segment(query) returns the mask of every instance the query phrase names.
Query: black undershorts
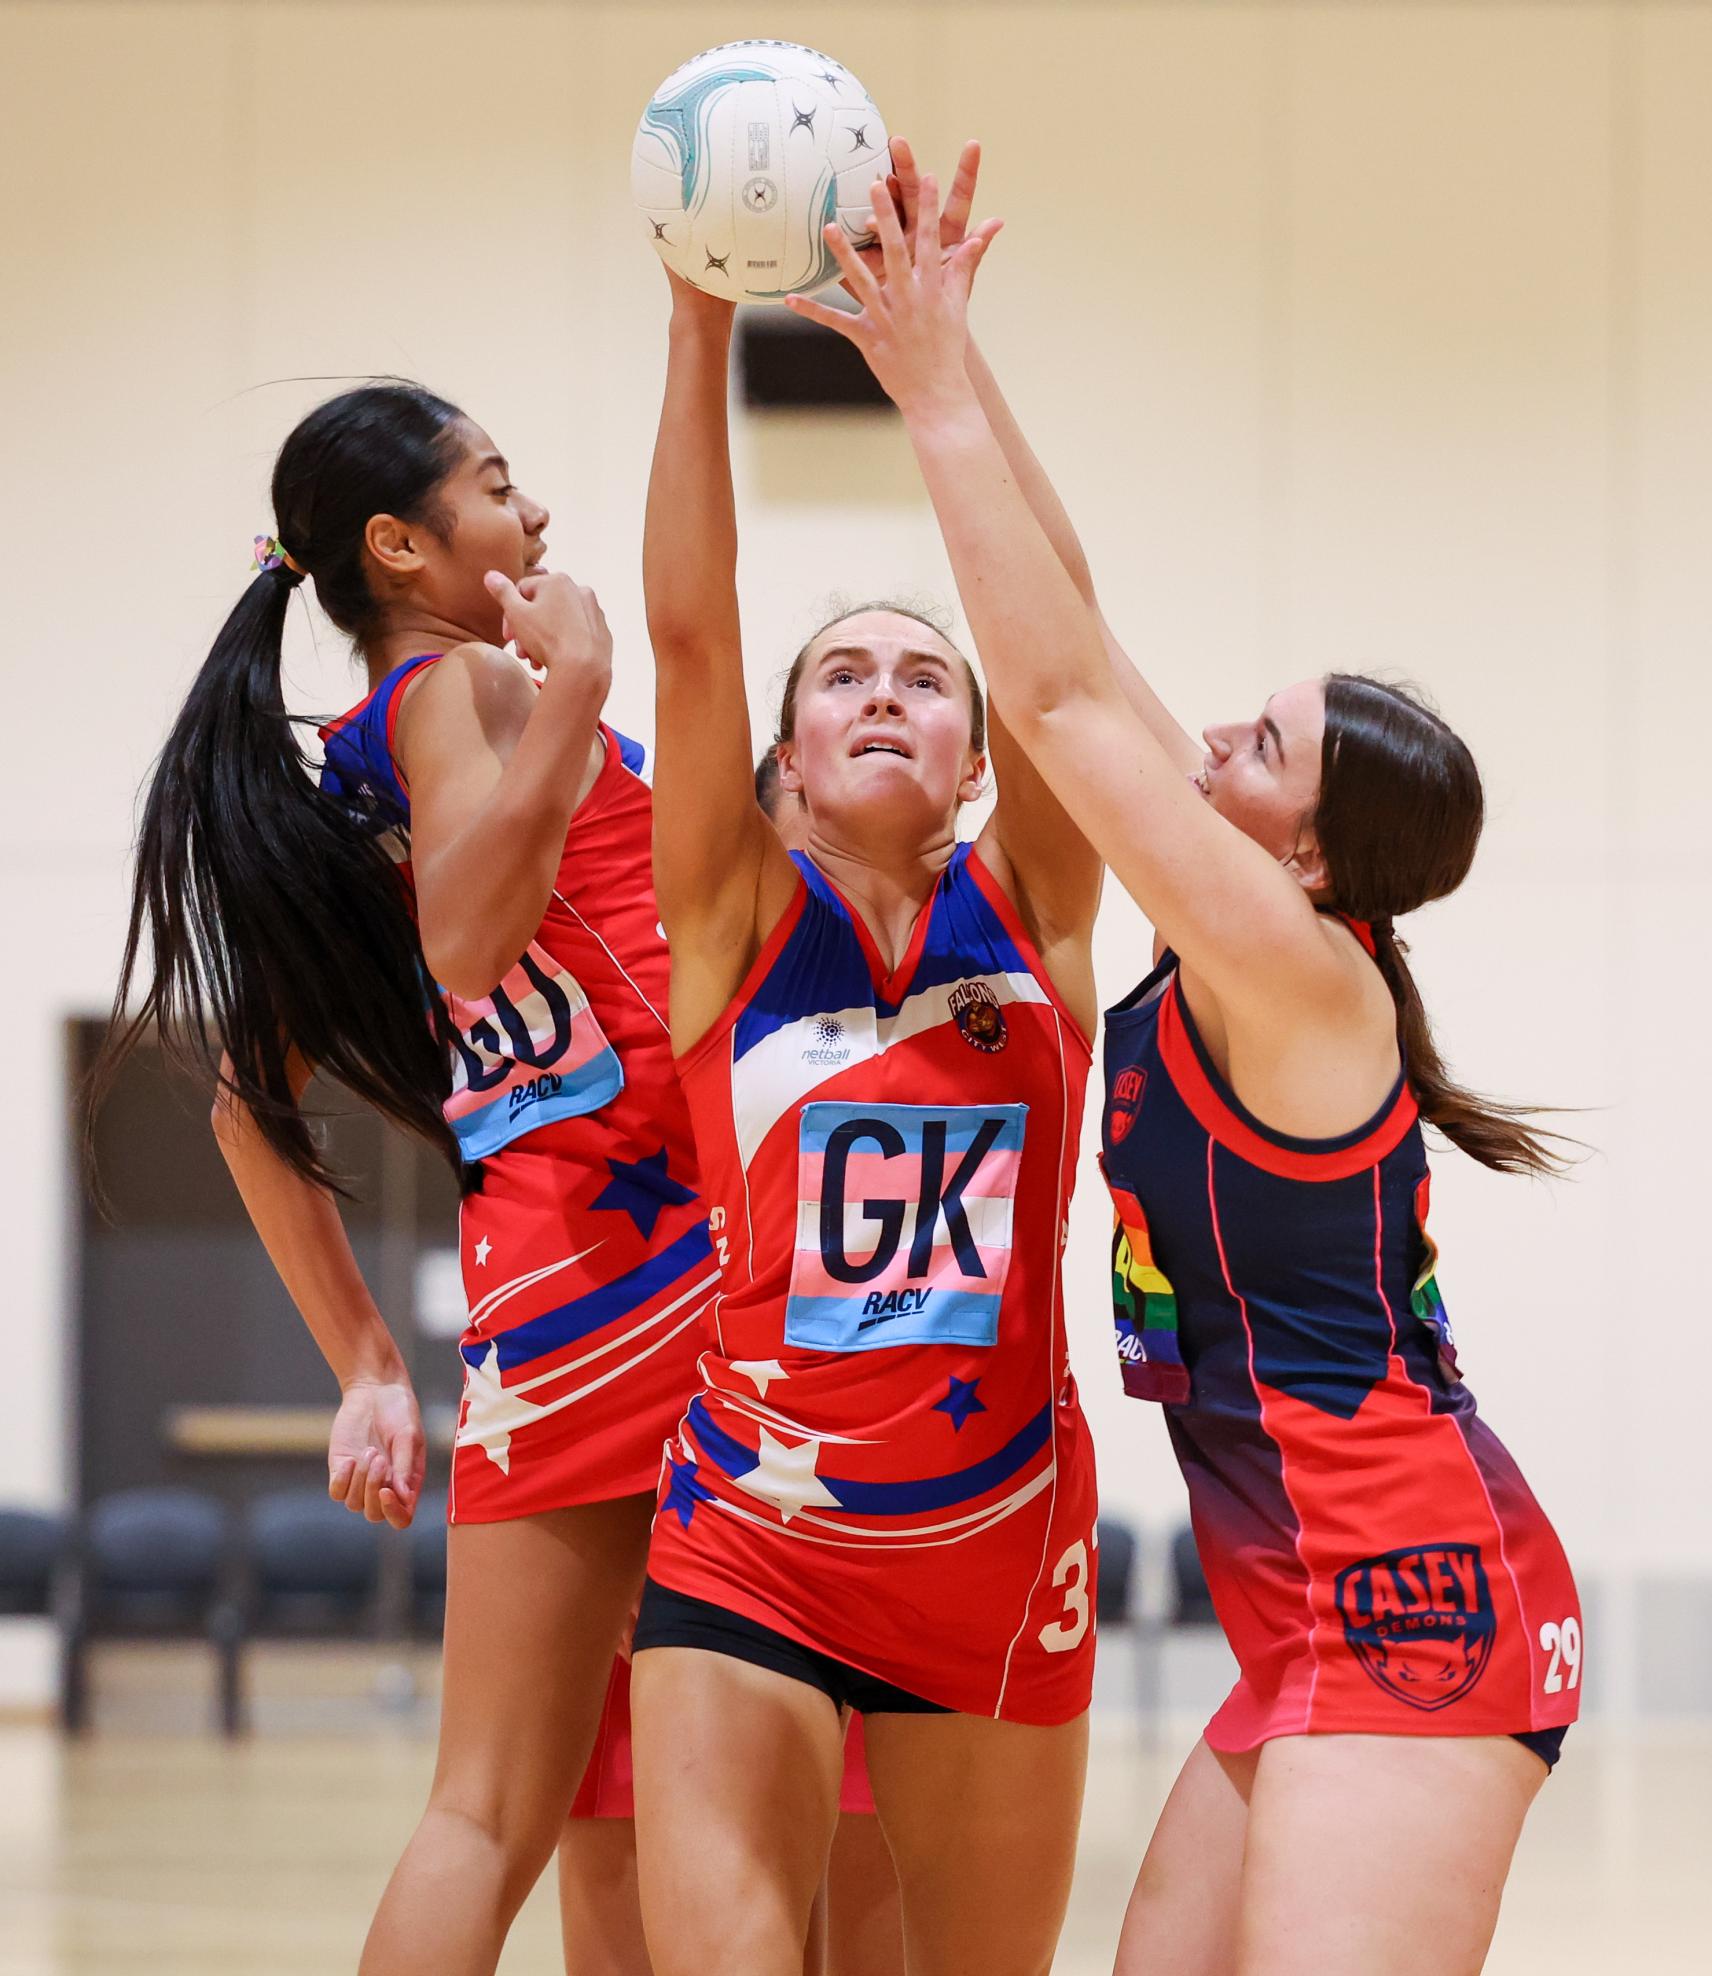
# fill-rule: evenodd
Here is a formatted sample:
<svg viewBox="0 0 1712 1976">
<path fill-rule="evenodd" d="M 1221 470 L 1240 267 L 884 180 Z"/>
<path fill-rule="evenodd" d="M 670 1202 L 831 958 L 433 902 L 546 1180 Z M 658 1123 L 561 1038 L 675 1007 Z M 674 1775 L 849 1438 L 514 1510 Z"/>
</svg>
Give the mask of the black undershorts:
<svg viewBox="0 0 1712 1976">
<path fill-rule="evenodd" d="M 672 1590 L 649 1578 L 645 1582 L 632 1645 L 633 1654 L 655 1648 L 674 1647 L 713 1652 L 771 1670 L 820 1690 L 838 1707 L 866 1715 L 886 1713 L 929 1714 L 954 1711 L 862 1671 L 722 1606 Z"/>
</svg>

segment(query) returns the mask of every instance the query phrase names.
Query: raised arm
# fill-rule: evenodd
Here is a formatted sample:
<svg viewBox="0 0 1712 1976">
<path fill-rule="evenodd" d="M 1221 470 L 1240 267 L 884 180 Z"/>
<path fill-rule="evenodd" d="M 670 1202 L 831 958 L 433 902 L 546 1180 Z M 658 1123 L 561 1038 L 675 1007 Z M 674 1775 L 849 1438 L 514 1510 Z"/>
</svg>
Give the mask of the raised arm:
<svg viewBox="0 0 1712 1976">
<path fill-rule="evenodd" d="M 451 652 L 407 690 L 397 728 L 397 751 L 411 793 L 413 873 L 424 956 L 437 981 L 465 1000 L 485 997 L 516 963 L 538 928 L 551 897 L 571 817 L 599 771 L 598 723 L 611 678 L 611 638 L 596 597 L 562 572 L 526 577 L 521 587 L 492 572 L 488 585 L 505 607 L 507 633 L 548 675 L 539 690 L 518 662 L 499 648 L 469 644 Z"/>
<path fill-rule="evenodd" d="M 1115 678 L 1126 699 L 1184 773 L 1193 773 L 1201 764 L 1204 753 L 1149 686 L 1104 618 L 1083 544 L 1051 480 L 1022 431 L 987 360 L 971 334 L 966 347 L 965 369 L 1018 489 L 1095 620 Z M 965 143 L 941 215 L 939 237 L 942 248 L 952 252 L 965 240 L 982 158 L 979 143 Z M 894 171 L 892 188 L 912 250 L 919 205 L 920 175 L 912 149 L 904 138 L 892 140 Z"/>
<path fill-rule="evenodd" d="M 767 932 L 781 915 L 798 881 L 787 852 L 756 804 L 736 586 L 737 536 L 727 428 L 728 368 L 733 309 L 673 276 L 667 378 L 649 486 L 644 544 L 644 587 L 657 675 L 655 877 L 661 917 L 671 945 L 673 1042 L 681 1053 L 713 1024 L 739 986 Z"/>
<path fill-rule="evenodd" d="M 249 1111 L 232 1092 L 225 1059 L 212 1117 L 214 1134 L 248 1213 L 278 1274 L 342 1389 L 328 1450 L 330 1495 L 369 1519 L 405 1527 L 417 1508 L 425 1465 L 425 1443 L 418 1406 L 406 1365 L 357 1265 L 336 1204 L 329 1192 L 295 1172 L 269 1148 Z M 294 1099 L 300 1098 L 312 1074 L 300 1055 L 290 1054 L 286 1068 Z"/>
<path fill-rule="evenodd" d="M 1219 999 L 1237 1003 L 1308 997 L 1319 1009 L 1347 1005 L 1355 976 L 1321 932 L 1303 888 L 1259 847 L 1216 815 L 1120 689 L 1084 599 L 1028 504 L 967 373 L 965 313 L 969 283 L 997 227 L 990 222 L 948 257 L 938 248 L 936 188 L 924 178 L 920 235 L 912 267 L 898 219 L 876 187 L 876 217 L 887 262 L 884 286 L 848 252 L 840 256 L 864 312 L 856 319 L 800 301 L 793 305 L 855 340 L 905 416 L 993 693 L 1005 719 L 1057 797 L 1170 944 L 1203 975 Z"/>
</svg>

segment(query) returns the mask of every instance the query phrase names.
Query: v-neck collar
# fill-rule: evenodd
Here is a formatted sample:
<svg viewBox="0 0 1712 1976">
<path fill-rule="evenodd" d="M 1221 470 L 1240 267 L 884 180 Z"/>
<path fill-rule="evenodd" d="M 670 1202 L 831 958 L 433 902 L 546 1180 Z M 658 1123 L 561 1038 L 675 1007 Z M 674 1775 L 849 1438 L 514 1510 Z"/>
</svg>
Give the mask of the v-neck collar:
<svg viewBox="0 0 1712 1976">
<path fill-rule="evenodd" d="M 815 870 L 846 912 L 854 930 L 878 999 L 891 1005 L 901 1001 L 919 965 L 934 911 L 951 868 L 950 863 L 936 878 L 932 890 L 920 908 L 897 966 L 888 974 L 876 940 L 862 913 L 823 868 L 815 864 Z"/>
</svg>

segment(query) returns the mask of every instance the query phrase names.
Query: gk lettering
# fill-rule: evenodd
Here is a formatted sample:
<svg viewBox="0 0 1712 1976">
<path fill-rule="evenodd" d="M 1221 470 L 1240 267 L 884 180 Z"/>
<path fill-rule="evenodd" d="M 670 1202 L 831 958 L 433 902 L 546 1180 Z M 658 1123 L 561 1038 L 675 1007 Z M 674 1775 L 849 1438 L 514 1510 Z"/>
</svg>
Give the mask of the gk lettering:
<svg viewBox="0 0 1712 1976">
<path fill-rule="evenodd" d="M 970 1143 L 947 1175 L 947 1121 L 931 1117 L 922 1123 L 918 1177 L 913 1197 L 874 1195 L 860 1201 L 861 1216 L 878 1230 L 872 1254 L 853 1260 L 845 1250 L 847 1179 L 850 1158 L 863 1147 L 876 1147 L 885 1161 L 906 1159 L 910 1150 L 902 1133 L 887 1118 L 853 1118 L 836 1125 L 826 1139 L 820 1206 L 820 1248 L 827 1275 L 848 1285 L 873 1281 L 890 1270 L 909 1228 L 907 1274 L 914 1279 L 927 1275 L 941 1223 L 959 1268 L 966 1278 L 986 1278 L 962 1197 L 1004 1131 L 1005 1117 L 983 1117 Z"/>
</svg>

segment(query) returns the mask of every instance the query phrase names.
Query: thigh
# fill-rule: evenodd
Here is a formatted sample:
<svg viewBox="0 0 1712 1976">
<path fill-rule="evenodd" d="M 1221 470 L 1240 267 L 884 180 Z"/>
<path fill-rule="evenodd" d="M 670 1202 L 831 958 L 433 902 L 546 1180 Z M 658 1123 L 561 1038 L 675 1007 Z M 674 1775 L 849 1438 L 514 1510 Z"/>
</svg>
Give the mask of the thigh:
<svg viewBox="0 0 1712 1976">
<path fill-rule="evenodd" d="M 871 1713 L 865 1717 L 868 1768 L 880 1821 L 897 1869 L 910 1976 L 961 1976 L 974 1969 L 986 1976 L 1042 1976 L 1049 1970 L 1068 1902 L 1086 1771 L 1087 1717 L 1049 1728 L 965 1715 Z"/>
<path fill-rule="evenodd" d="M 632 1706 L 639 1870 L 645 1929 L 656 1976 L 802 1976 L 815 1894 L 823 1874 L 836 1816 L 842 1764 L 842 1727 L 837 1706 L 823 1690 L 783 1673 L 705 1649 L 664 1646 L 637 1651 L 632 1664 Z"/>
<path fill-rule="evenodd" d="M 592 1747 L 618 1640 L 641 1579 L 652 1503 L 640 1496 L 558 1510 L 505 1522 L 457 1524 L 449 1532 L 442 1708 L 434 1797 L 441 1807 L 459 1810 L 490 1830 L 540 1825 L 548 1857 Z"/>
<path fill-rule="evenodd" d="M 1178 1776 L 1150 1839 L 1126 1913 L 1113 1976 L 1224 1976 L 1234 1966 L 1249 1792 L 1256 1762 L 1254 1754 L 1220 1755 L 1199 1741 Z"/>
<path fill-rule="evenodd" d="M 826 1894 L 828 1946 L 826 1966 L 829 1976 L 903 1976 L 904 1958 L 901 1913 L 896 1868 L 876 1814 L 844 1811 L 839 1818 L 827 1867 Z"/>
<path fill-rule="evenodd" d="M 637 1880 L 635 1828 L 633 1819 L 596 1817 L 567 1820 L 558 1848 L 560 1907 L 566 1976 L 653 1976 L 643 1935 Z"/>
<path fill-rule="evenodd" d="M 1259 1976 L 1347 1976 L 1416 1966 L 1427 1943 L 1437 1976 L 1470 1976 L 1484 1965 L 1514 1847 L 1528 1808 L 1547 1772 L 1540 1759 L 1509 1737 L 1376 1736 L 1332 1733 L 1273 1739 L 1260 1752 L 1251 1796 L 1243 1877 L 1238 1970 Z"/>
</svg>

